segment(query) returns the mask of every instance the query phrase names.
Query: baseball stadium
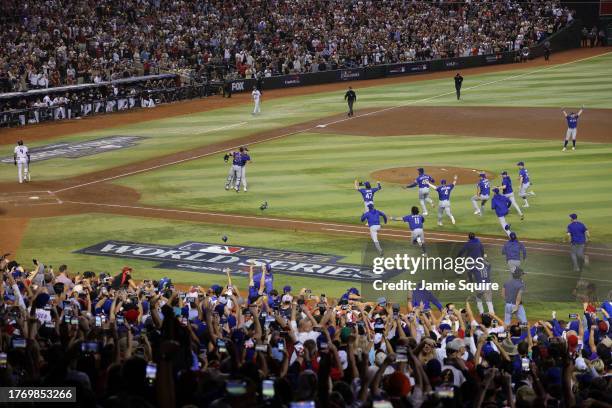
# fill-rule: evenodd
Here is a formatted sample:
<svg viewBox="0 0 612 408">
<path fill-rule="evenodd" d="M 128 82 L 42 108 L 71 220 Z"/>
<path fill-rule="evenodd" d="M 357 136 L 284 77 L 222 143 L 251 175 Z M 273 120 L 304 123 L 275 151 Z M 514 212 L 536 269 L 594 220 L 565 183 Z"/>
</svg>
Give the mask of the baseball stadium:
<svg viewBox="0 0 612 408">
<path fill-rule="evenodd" d="M 1 403 L 52 401 L 79 406 L 125 406 L 450 407 L 612 407 L 612 47 L 612 2 L 456 2 L 385 2 L 349 1 L 125 1 L 103 1 L 96 7 L 85 1 L 47 2 L 41 11 L 1 1 L 4 48 L 0 48 L 0 265 L 3 274 L 0 337 Z M 479 266 L 467 266 L 466 256 L 479 259 Z"/>
</svg>

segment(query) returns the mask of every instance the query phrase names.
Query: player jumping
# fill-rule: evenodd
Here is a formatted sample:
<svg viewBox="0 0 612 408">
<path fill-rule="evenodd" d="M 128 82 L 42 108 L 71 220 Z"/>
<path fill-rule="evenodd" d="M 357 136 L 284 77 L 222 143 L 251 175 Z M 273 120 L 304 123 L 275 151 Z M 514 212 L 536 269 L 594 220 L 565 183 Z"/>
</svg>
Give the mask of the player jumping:
<svg viewBox="0 0 612 408">
<path fill-rule="evenodd" d="M 563 114 L 566 119 L 568 128 L 567 129 L 564 144 L 562 151 L 566 151 L 568 142 L 571 136 L 573 145 L 572 150 L 576 150 L 576 145 L 577 127 L 578 119 L 583 112 L 585 106 L 582 106 L 578 113 L 570 112 L 568 115 L 563 107 L 562 110 Z"/>
<path fill-rule="evenodd" d="M 369 204 L 374 204 L 374 196 L 376 192 L 382 189 L 381 183 L 377 181 L 377 187 L 372 188 L 370 182 L 367 181 L 363 183 L 364 188 L 360 188 L 360 182 L 356 179 L 354 183 L 355 189 L 362 195 L 366 212 L 368 209 Z"/>
<path fill-rule="evenodd" d="M 476 195 L 472 197 L 471 201 L 475 210 L 474 214 L 481 216 L 484 211 L 486 202 L 487 202 L 490 196 L 490 184 L 485 172 L 479 173 L 480 179 L 476 187 Z M 478 205 L 478 201 L 480 201 L 480 208 Z"/>
<path fill-rule="evenodd" d="M 404 188 L 412 188 L 418 186 L 419 188 L 419 199 L 422 209 L 422 215 L 427 216 L 428 214 L 426 204 L 427 201 L 434 209 L 435 205 L 433 201 L 429 196 L 429 186 L 428 182 L 434 183 L 435 181 L 433 178 L 425 173 L 423 168 L 418 168 L 418 176 L 413 183 L 409 184 Z"/>
<path fill-rule="evenodd" d="M 14 163 L 18 168 L 18 177 L 19 183 L 28 182 L 30 181 L 29 165 L 30 163 L 30 155 L 28 147 L 24 145 L 22 140 L 19 140 L 14 150 Z"/>
<path fill-rule="evenodd" d="M 519 166 L 519 183 L 520 187 L 519 191 L 519 195 L 524 201 L 523 207 L 528 208 L 529 204 L 527 198 L 529 196 L 535 196 L 535 192 L 528 190 L 531 184 L 529 175 L 527 170 L 524 165 L 524 162 L 521 161 L 516 164 Z"/>
<path fill-rule="evenodd" d="M 380 218 L 382 217 L 386 225 L 387 221 L 387 216 L 381 211 L 375 209 L 373 204 L 368 204 L 368 210 L 361 217 L 361 222 L 367 221 L 369 227 L 372 240 L 380 256 L 384 254 L 381 246 L 378 240 L 377 234 L 381 227 L 380 222 Z"/>
<path fill-rule="evenodd" d="M 437 186 L 430 182 L 426 182 L 438 192 L 439 199 L 438 208 L 438 226 L 442 226 L 442 220 L 443 214 L 446 214 L 450 219 L 453 226 L 456 222 L 454 217 L 451 212 L 450 195 L 452 191 L 456 185 L 458 177 L 455 175 L 452 183 L 448 186 L 445 179 L 440 180 L 440 186 Z"/>
<path fill-rule="evenodd" d="M 411 231 L 411 239 L 413 244 L 421 247 L 422 252 L 425 257 L 426 255 L 425 240 L 423 226 L 425 219 L 422 215 L 419 215 L 419 208 L 414 205 L 411 209 L 411 215 L 407 215 L 403 217 L 391 217 L 391 220 L 396 221 L 402 221 L 408 224 Z"/>
</svg>

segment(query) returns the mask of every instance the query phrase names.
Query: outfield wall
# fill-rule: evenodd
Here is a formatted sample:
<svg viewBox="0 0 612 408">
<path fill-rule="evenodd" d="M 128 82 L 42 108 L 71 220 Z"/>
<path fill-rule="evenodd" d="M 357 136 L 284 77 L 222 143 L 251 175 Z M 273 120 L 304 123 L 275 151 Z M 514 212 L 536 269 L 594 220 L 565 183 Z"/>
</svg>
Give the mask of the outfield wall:
<svg viewBox="0 0 612 408">
<path fill-rule="evenodd" d="M 263 90 L 279 89 L 347 81 L 375 79 L 388 77 L 412 75 L 429 72 L 456 70 L 491 65 L 515 63 L 520 50 L 489 55 L 482 55 L 447 59 L 413 62 L 326 71 L 313 73 L 295 74 L 263 78 L 259 82 L 255 79 L 242 79 L 232 81 L 231 86 L 232 92 L 247 92 L 252 90 L 254 86 L 259 86 Z M 540 57 L 545 54 L 545 44 L 548 43 L 551 51 L 555 52 L 580 47 L 580 30 L 583 24 L 578 20 L 574 20 L 571 24 L 530 49 L 529 59 Z"/>
</svg>

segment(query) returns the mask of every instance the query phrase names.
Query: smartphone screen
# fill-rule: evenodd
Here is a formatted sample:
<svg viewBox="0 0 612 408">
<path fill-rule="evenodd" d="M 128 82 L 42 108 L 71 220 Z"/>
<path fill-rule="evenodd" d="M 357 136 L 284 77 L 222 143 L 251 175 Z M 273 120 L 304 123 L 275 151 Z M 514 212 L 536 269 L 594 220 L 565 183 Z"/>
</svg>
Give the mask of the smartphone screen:
<svg viewBox="0 0 612 408">
<path fill-rule="evenodd" d="M 0 368 L 6 368 L 7 366 L 7 354 L 5 353 L 0 353 Z"/>
<path fill-rule="evenodd" d="M 277 347 L 279 351 L 284 351 L 285 349 L 285 343 L 283 339 L 279 339 L 277 343 Z"/>
<path fill-rule="evenodd" d="M 95 326 L 97 327 L 101 327 L 102 323 L 102 320 L 100 316 L 96 316 L 95 319 Z"/>
<path fill-rule="evenodd" d="M 227 353 L 227 350 L 225 341 L 222 339 L 217 339 L 217 348 L 220 354 L 221 353 Z"/>
<path fill-rule="evenodd" d="M 156 378 L 157 370 L 156 364 L 154 363 L 148 363 L 146 367 L 146 378 L 149 384 L 153 384 Z"/>
<path fill-rule="evenodd" d="M 291 402 L 289 406 L 291 408 L 315 408 L 315 402 L 313 401 L 303 401 L 301 402 Z"/>
<path fill-rule="evenodd" d="M 274 398 L 275 394 L 274 387 L 274 381 L 272 380 L 264 380 L 262 384 L 262 395 L 266 398 Z"/>
<path fill-rule="evenodd" d="M 26 339 L 24 338 L 13 338 L 13 347 L 16 348 L 25 348 L 26 346 Z"/>
</svg>

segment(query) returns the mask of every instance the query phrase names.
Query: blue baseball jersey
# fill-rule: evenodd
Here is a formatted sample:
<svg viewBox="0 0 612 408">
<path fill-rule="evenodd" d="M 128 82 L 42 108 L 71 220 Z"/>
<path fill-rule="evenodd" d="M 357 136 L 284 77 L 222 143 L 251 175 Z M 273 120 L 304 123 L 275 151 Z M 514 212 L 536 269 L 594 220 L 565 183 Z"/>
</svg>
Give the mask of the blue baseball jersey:
<svg viewBox="0 0 612 408">
<path fill-rule="evenodd" d="M 402 218 L 402 220 L 408 224 L 411 230 L 420 229 L 422 229 L 425 220 L 423 216 L 421 215 L 407 215 Z"/>
<path fill-rule="evenodd" d="M 357 190 L 361 193 L 361 194 L 363 198 L 364 202 L 373 202 L 374 200 L 374 194 L 381 189 L 380 187 L 376 187 L 374 188 L 367 189 L 363 188 Z"/>
<path fill-rule="evenodd" d="M 247 162 L 251 160 L 250 156 L 246 153 L 241 153 L 240 156 L 241 154 L 240 166 L 245 166 Z"/>
<path fill-rule="evenodd" d="M 502 184 L 503 188 L 504 186 L 503 193 L 504 194 L 508 194 L 513 192 L 512 183 L 512 181 L 510 177 L 503 177 Z"/>
<path fill-rule="evenodd" d="M 379 225 L 380 225 L 380 220 L 381 216 L 383 218 L 385 223 L 387 222 L 387 218 L 385 214 L 383 212 L 376 209 L 373 209 L 366 212 L 362 215 L 361 220 L 362 222 L 367 220 L 368 224 L 368 226 Z"/>
<path fill-rule="evenodd" d="M 237 165 L 241 166 L 243 158 L 242 159 L 243 154 L 240 152 L 233 152 L 232 155 L 233 158 L 232 163 L 233 165 Z"/>
<path fill-rule="evenodd" d="M 453 191 L 454 185 L 452 184 L 448 185 L 442 185 L 437 187 L 436 190 L 438 192 L 439 200 L 442 201 L 446 200 L 450 200 L 450 196 L 452 189 Z"/>
<path fill-rule="evenodd" d="M 527 169 L 523 168 L 521 169 L 519 169 L 519 176 L 522 177 L 522 182 L 525 183 L 530 182 L 529 174 L 528 173 Z"/>
<path fill-rule="evenodd" d="M 568 128 L 573 129 L 577 128 L 578 118 L 578 116 L 576 115 L 569 115 L 566 117 Z"/>
<path fill-rule="evenodd" d="M 434 179 L 430 176 L 425 174 L 421 174 L 423 175 L 419 175 L 415 180 L 416 185 L 417 184 L 419 188 L 428 188 L 430 184 L 427 184 L 428 181 L 432 183 L 434 182 Z"/>
<path fill-rule="evenodd" d="M 490 195 L 490 183 L 488 179 L 484 178 L 479 181 L 477 185 L 480 192 L 480 195 L 486 195 L 486 196 Z"/>
<path fill-rule="evenodd" d="M 504 216 L 508 214 L 511 203 L 510 199 L 500 194 L 495 194 L 491 201 L 491 209 L 495 211 L 496 215 L 499 217 Z"/>
<path fill-rule="evenodd" d="M 585 225 L 579 221 L 575 221 L 570 223 L 567 227 L 567 231 L 571 236 L 571 244 L 584 244 L 586 241 L 586 233 L 587 229 Z"/>
<path fill-rule="evenodd" d="M 490 263 L 486 263 L 483 268 L 474 268 L 473 272 L 475 281 L 479 283 L 483 282 L 488 283 L 492 282 L 491 281 L 491 271 L 492 267 Z"/>
</svg>

